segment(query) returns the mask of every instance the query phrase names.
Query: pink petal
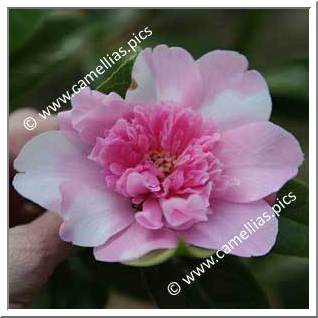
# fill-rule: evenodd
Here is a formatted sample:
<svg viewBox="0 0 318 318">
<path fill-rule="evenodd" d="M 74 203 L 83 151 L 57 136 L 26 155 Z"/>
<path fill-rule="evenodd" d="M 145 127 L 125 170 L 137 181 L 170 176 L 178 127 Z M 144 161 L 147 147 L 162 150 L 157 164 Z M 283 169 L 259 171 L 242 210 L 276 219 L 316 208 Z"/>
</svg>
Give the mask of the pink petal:
<svg viewBox="0 0 318 318">
<path fill-rule="evenodd" d="M 168 229 L 153 230 L 149 230 L 143 227 L 136 222 L 121 233 L 118 234 L 103 245 L 94 248 L 94 255 L 97 260 L 112 262 L 124 262 L 136 259 L 154 250 L 162 249 L 175 248 L 177 245 L 177 238 L 174 232 Z"/>
<path fill-rule="evenodd" d="M 187 228 L 195 222 L 200 221 L 207 221 L 207 215 L 208 209 L 209 204 L 206 199 L 196 194 L 192 194 L 187 199 L 176 197 L 161 200 L 161 205 L 163 213 L 168 224 L 173 227 L 177 229 L 183 228 Z"/>
<path fill-rule="evenodd" d="M 144 194 L 148 193 L 151 191 L 156 191 L 160 190 L 160 187 L 159 182 L 157 178 L 151 174 L 146 172 L 142 173 L 132 172 L 128 175 L 127 180 L 126 187 L 126 191 L 129 196 L 134 197 Z"/>
<path fill-rule="evenodd" d="M 121 97 L 115 93 L 113 93 L 106 95 L 97 91 L 93 91 L 88 88 L 84 88 L 72 98 L 72 110 L 65 112 L 60 112 L 58 116 L 60 127 L 60 129 L 66 132 L 71 137 L 77 134 L 83 142 L 93 145 L 95 142 L 97 137 L 102 136 L 103 138 L 105 130 L 109 129 L 117 120 L 130 111 L 130 107 L 127 103 L 123 101 Z"/>
<path fill-rule="evenodd" d="M 89 184 L 95 187 L 99 187 L 103 185 L 103 179 L 96 164 L 86 158 L 86 149 L 68 139 L 59 131 L 50 131 L 37 136 L 24 145 L 18 156 L 14 162 L 14 167 L 18 172 L 13 181 L 13 185 L 20 194 L 47 209 L 57 212 L 61 212 L 61 198 L 60 187 L 63 182 L 70 181 L 80 184 Z"/>
<path fill-rule="evenodd" d="M 191 55 L 184 49 L 177 47 L 170 48 L 165 45 L 159 45 L 152 50 L 148 48 L 141 52 L 138 56 L 134 65 L 132 73 L 132 78 L 137 84 L 137 88 L 127 91 L 126 100 L 135 103 L 152 103 L 161 101 L 174 102 L 178 103 L 186 107 L 196 107 L 201 102 L 202 82 L 200 73 Z"/>
<path fill-rule="evenodd" d="M 143 204 L 143 209 L 142 211 L 135 214 L 135 218 L 138 223 L 144 227 L 151 230 L 158 229 L 162 228 L 163 225 L 162 218 L 161 208 L 158 202 L 158 200 L 154 199 L 147 199 Z"/>
<path fill-rule="evenodd" d="M 200 110 L 205 118 L 209 118 L 221 129 L 233 128 L 239 126 L 252 122 L 269 120 L 271 110 L 271 100 L 267 85 L 262 76 L 257 71 L 247 71 L 248 63 L 247 59 L 242 55 L 233 51 L 225 51 L 218 50 L 207 53 L 196 61 L 203 77 L 204 89 L 204 98 Z"/>
<path fill-rule="evenodd" d="M 127 191 L 128 195 L 132 197 L 138 196 L 138 195 L 147 193 L 149 190 L 144 184 L 142 175 L 141 174 L 136 172 L 131 172 L 127 177 L 127 185 L 126 183 Z"/>
<path fill-rule="evenodd" d="M 77 131 L 76 131 L 72 125 L 72 111 L 63 111 L 58 113 L 58 121 L 59 129 L 64 132 L 64 134 L 68 136 L 70 139 L 75 141 L 75 142 L 79 140 L 79 136 Z"/>
<path fill-rule="evenodd" d="M 215 193 L 215 196 L 233 202 L 246 202 L 255 201 L 265 197 L 270 194 L 277 191 L 289 180 L 297 175 L 298 169 L 303 160 L 303 154 L 299 144 L 293 135 L 276 125 L 269 122 L 261 122 L 247 125 L 225 132 L 222 137 L 222 146 L 219 154 L 217 155 L 224 165 L 224 174 L 229 176 L 237 180 L 237 184 L 227 188 L 223 191 Z"/>
<path fill-rule="evenodd" d="M 62 203 L 62 215 L 64 222 L 60 230 L 60 235 L 63 240 L 68 241 L 80 246 L 97 246 L 102 244 L 112 236 L 129 226 L 134 221 L 133 210 L 129 200 L 117 194 L 104 189 L 95 189 L 70 182 L 64 184 L 62 187 L 63 198 Z"/>
<path fill-rule="evenodd" d="M 212 207 L 214 212 L 209 217 L 208 222 L 203 222 L 195 225 L 188 231 L 184 233 L 184 239 L 189 244 L 210 249 L 223 249 L 226 244 L 231 250 L 231 254 L 247 257 L 264 255 L 269 252 L 275 243 L 278 230 L 278 221 L 270 206 L 264 200 L 243 204 L 224 202 L 226 201 L 214 201 Z M 234 239 L 237 244 L 230 240 Z M 243 231 L 247 232 L 244 234 L 240 233 Z"/>
</svg>

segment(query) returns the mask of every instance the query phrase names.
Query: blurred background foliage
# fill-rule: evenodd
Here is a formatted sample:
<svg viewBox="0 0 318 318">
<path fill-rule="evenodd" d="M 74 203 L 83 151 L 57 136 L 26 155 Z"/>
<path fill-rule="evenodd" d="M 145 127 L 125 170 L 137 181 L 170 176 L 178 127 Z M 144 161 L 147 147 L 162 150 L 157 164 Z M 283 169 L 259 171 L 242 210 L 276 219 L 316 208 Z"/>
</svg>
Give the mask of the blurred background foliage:
<svg viewBox="0 0 318 318">
<path fill-rule="evenodd" d="M 99 58 L 126 44 L 134 33 L 148 26 L 154 33 L 142 43 L 143 47 L 154 46 L 161 43 L 184 47 L 196 58 L 214 49 L 227 49 L 239 51 L 247 56 L 250 62 L 250 67 L 259 70 L 268 82 L 273 100 L 272 121 L 279 124 L 294 134 L 300 142 L 306 158 L 298 177 L 308 184 L 308 113 L 308 9 L 296 9 L 229 10 L 221 9 L 162 9 L 158 10 L 140 9 L 100 9 L 96 10 L 78 9 L 61 10 L 35 9 L 9 9 L 9 74 L 10 112 L 22 107 L 32 107 L 40 110 L 47 106 L 86 74 L 97 66 Z M 60 265 L 49 284 L 33 304 L 33 308 L 147 308 L 172 306 L 166 303 L 160 304 L 148 295 L 151 287 L 144 288 L 145 276 L 149 274 L 133 267 L 116 264 L 97 263 L 88 249 L 81 249 Z M 262 291 L 257 292 L 253 297 L 242 297 L 242 293 L 250 295 L 248 283 L 240 282 L 223 286 L 220 281 L 217 290 L 232 291 L 232 295 L 223 294 L 229 301 L 216 295 L 217 302 L 206 306 L 221 308 L 264 308 L 308 308 L 308 258 L 298 255 L 280 255 L 273 252 L 268 256 L 241 261 L 239 273 L 245 273 L 245 269 L 251 269 L 253 279 L 246 279 L 252 283 L 256 280 Z M 176 259 L 160 266 L 161 279 L 168 272 L 177 274 Z M 210 283 L 217 277 L 222 277 L 222 268 L 206 274 L 203 280 Z M 112 69 L 103 79 L 111 75 Z M 260 295 L 266 293 L 266 299 Z M 240 294 L 240 303 L 236 298 Z"/>
</svg>

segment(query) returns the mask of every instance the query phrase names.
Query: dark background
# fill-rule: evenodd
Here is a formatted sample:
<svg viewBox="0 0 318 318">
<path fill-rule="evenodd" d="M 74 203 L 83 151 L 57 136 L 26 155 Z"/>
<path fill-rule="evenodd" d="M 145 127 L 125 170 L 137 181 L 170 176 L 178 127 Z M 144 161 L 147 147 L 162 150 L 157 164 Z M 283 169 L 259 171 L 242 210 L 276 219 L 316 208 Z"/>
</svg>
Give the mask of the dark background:
<svg viewBox="0 0 318 318">
<path fill-rule="evenodd" d="M 162 43 L 186 48 L 196 58 L 214 49 L 227 49 L 239 51 L 247 56 L 250 62 L 250 67 L 259 70 L 268 82 L 273 100 L 273 111 L 272 120 L 293 133 L 300 142 L 306 158 L 298 177 L 308 183 L 308 112 L 308 9 L 263 9 L 259 10 L 217 9 L 166 9 L 162 10 L 134 9 L 91 10 L 83 9 L 57 10 L 37 10 L 9 9 L 9 71 L 10 112 L 22 107 L 33 107 L 39 110 L 43 109 L 86 74 L 97 66 L 99 58 L 125 45 L 133 33 L 149 26 L 153 34 L 142 43 L 143 47 L 154 46 Z M 153 304 L 142 285 L 142 277 L 137 269 L 121 265 L 95 263 L 90 252 L 84 249 L 81 255 L 72 256 L 59 267 L 49 285 L 34 302 L 33 308 L 93 308 L 106 306 L 110 308 L 152 308 Z M 306 308 L 308 304 L 308 259 L 274 255 L 246 262 L 270 297 L 270 306 L 274 308 Z"/>
</svg>

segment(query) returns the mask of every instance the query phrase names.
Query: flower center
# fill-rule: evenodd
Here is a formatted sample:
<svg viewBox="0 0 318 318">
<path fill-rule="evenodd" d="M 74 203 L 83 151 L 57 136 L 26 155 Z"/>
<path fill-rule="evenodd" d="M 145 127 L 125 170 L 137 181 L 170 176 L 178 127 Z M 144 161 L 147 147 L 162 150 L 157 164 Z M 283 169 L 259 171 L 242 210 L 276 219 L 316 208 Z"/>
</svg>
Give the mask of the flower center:
<svg viewBox="0 0 318 318">
<path fill-rule="evenodd" d="M 173 170 L 176 164 L 177 160 L 176 156 L 170 155 L 169 153 L 161 151 L 155 150 L 154 150 L 147 154 L 147 159 L 151 160 L 154 164 L 156 168 L 163 173 L 167 175 L 171 173 Z"/>
</svg>

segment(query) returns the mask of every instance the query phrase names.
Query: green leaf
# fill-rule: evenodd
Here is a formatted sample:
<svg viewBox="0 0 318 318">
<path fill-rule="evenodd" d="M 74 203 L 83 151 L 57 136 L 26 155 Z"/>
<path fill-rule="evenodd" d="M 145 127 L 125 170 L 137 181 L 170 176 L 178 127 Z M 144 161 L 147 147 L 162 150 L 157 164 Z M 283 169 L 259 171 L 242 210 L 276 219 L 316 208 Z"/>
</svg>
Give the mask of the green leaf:
<svg viewBox="0 0 318 318">
<path fill-rule="evenodd" d="M 78 254 L 70 256 L 62 263 L 58 266 L 45 288 L 33 302 L 31 306 L 34 308 L 50 308 L 54 309 L 59 308 L 64 308 L 68 309 L 77 308 L 90 308 L 94 309 L 99 308 L 104 308 L 108 294 L 108 286 L 107 278 L 103 271 L 103 263 L 97 262 L 96 261 L 93 256 L 90 249 L 82 249 Z"/>
<path fill-rule="evenodd" d="M 131 83 L 131 74 L 133 65 L 136 58 L 140 50 L 135 52 L 137 53 L 132 54 L 120 64 L 114 72 L 104 81 L 96 88 L 99 92 L 106 93 L 115 92 L 124 97 L 126 92 L 129 87 Z"/>
<path fill-rule="evenodd" d="M 160 265 L 142 269 L 142 270 L 149 292 L 159 308 L 269 308 L 269 303 L 266 296 L 252 274 L 242 263 L 237 257 L 227 256 L 209 268 L 204 268 L 205 272 L 201 274 L 201 277 L 195 277 L 195 281 L 189 284 L 182 280 L 187 275 L 198 266 L 200 267 L 201 261 L 183 257 L 176 257 Z M 181 288 L 181 292 L 177 295 L 170 295 L 166 287 L 172 282 L 177 282 Z"/>
<path fill-rule="evenodd" d="M 309 247 L 309 240 L 308 227 L 300 223 L 298 223 L 288 218 L 282 217 L 279 221 L 279 231 L 276 243 L 272 251 L 274 253 L 290 255 L 292 256 L 307 257 L 309 256 L 308 245 Z"/>
<path fill-rule="evenodd" d="M 309 234 L 308 225 L 309 221 L 308 194 L 308 188 L 306 184 L 297 180 L 292 180 L 285 185 L 279 192 L 278 197 L 281 200 L 286 195 L 291 192 L 296 196 L 296 200 L 282 210 L 279 219 L 279 230 L 277 240 L 272 252 L 275 253 L 301 257 L 308 257 L 309 253 Z"/>
<path fill-rule="evenodd" d="M 88 21 L 75 17 L 66 21 L 55 15 L 46 13 L 41 10 L 45 18 L 39 29 L 34 35 L 25 42 L 23 49 L 16 52 L 10 52 L 10 94 L 11 108 L 15 108 L 23 102 L 27 96 L 34 94 L 39 98 L 40 94 L 47 95 L 45 98 L 47 105 L 64 90 L 69 86 L 62 86 L 60 91 L 57 92 L 50 86 L 45 94 L 42 88 L 53 77 L 73 68 L 76 64 L 81 50 L 93 34 L 96 26 Z M 14 41 L 15 34 L 11 36 Z M 65 84 L 65 75 L 63 79 Z M 73 85 L 71 81 L 69 85 Z"/>
<path fill-rule="evenodd" d="M 247 258 L 243 259 L 246 264 L 252 271 L 256 278 L 269 296 L 272 303 L 272 307 L 277 308 L 294 308 L 303 309 L 308 308 L 309 300 L 309 258 L 287 256 L 287 255 L 271 253 L 272 254 L 260 257 Z"/>
<path fill-rule="evenodd" d="M 160 250 L 154 251 L 138 259 L 123 263 L 123 264 L 132 266 L 141 267 L 146 267 L 156 265 L 162 263 L 171 257 L 175 254 L 175 249 L 167 249 L 163 250 Z"/>
<path fill-rule="evenodd" d="M 93 10 L 71 9 L 67 10 L 34 9 L 30 10 L 19 10 L 22 19 L 26 19 L 28 15 L 42 13 L 43 17 L 35 31 L 25 39 L 23 46 L 15 51 L 10 51 L 10 83 L 9 87 L 10 103 L 10 111 L 14 110 L 27 102 L 34 107 L 40 109 L 49 104 L 63 92 L 96 67 L 101 57 L 117 49 L 119 45 L 124 45 L 133 25 L 137 11 L 133 10 Z M 22 34 L 29 33 L 27 26 L 18 31 L 10 30 L 9 42 L 15 43 Z M 93 82 L 97 84 L 99 78 Z"/>
<path fill-rule="evenodd" d="M 137 259 L 128 262 L 124 262 L 123 264 L 132 266 L 141 267 L 145 267 L 157 265 L 162 263 L 174 256 L 181 256 L 201 258 L 206 258 L 213 254 L 216 251 L 212 250 L 191 246 L 186 245 L 183 241 L 179 241 L 179 246 L 175 249 L 169 249 L 157 250 L 149 253 Z"/>
<path fill-rule="evenodd" d="M 308 63 L 295 63 L 293 64 L 289 64 L 285 66 L 268 71 L 265 75 L 269 85 L 271 93 L 275 96 L 285 96 L 304 99 L 308 98 L 308 87 L 309 83 L 308 68 Z"/>
<path fill-rule="evenodd" d="M 194 246 L 187 246 L 188 257 L 189 256 L 190 256 L 198 258 L 206 258 L 210 256 L 216 252 L 215 250 L 211 250 Z"/>
<path fill-rule="evenodd" d="M 16 51 L 22 47 L 32 36 L 38 29 L 42 22 L 45 14 L 42 10 L 36 10 L 14 9 L 10 9 L 9 12 L 9 49 L 10 53 Z"/>
<path fill-rule="evenodd" d="M 282 216 L 289 218 L 295 221 L 303 224 L 308 226 L 309 222 L 309 192 L 308 185 L 304 182 L 295 178 L 294 180 L 290 181 L 279 191 L 278 198 L 281 198 L 285 195 L 291 192 L 295 195 L 297 199 L 290 205 L 282 211 Z"/>
<path fill-rule="evenodd" d="M 210 256 L 216 252 L 213 250 L 203 248 L 194 246 L 188 245 L 182 240 L 180 240 L 178 244 L 178 246 L 175 252 L 175 255 L 178 256 L 194 257 L 199 258 L 206 258 Z"/>
</svg>

